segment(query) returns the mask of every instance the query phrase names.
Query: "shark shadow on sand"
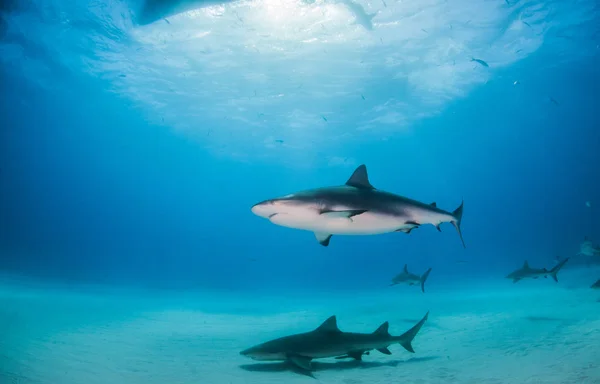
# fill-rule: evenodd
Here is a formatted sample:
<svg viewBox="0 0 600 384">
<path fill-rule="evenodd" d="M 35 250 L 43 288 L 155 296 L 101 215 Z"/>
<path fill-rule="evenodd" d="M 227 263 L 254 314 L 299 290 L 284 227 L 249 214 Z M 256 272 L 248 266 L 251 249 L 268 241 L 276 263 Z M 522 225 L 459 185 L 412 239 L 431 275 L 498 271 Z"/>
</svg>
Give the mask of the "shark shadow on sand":
<svg viewBox="0 0 600 384">
<path fill-rule="evenodd" d="M 244 370 L 250 372 L 279 373 L 277 372 L 291 372 L 310 377 L 314 377 L 313 373 L 324 371 L 340 371 L 350 369 L 368 369 L 384 367 L 396 367 L 401 365 L 424 362 L 439 359 L 441 356 L 427 356 L 423 357 L 415 357 L 405 360 L 393 360 L 384 362 L 359 360 L 326 362 L 322 361 L 313 363 L 313 368 L 311 372 L 300 368 L 294 364 L 286 361 L 282 362 L 245 364 L 238 366 Z"/>
</svg>

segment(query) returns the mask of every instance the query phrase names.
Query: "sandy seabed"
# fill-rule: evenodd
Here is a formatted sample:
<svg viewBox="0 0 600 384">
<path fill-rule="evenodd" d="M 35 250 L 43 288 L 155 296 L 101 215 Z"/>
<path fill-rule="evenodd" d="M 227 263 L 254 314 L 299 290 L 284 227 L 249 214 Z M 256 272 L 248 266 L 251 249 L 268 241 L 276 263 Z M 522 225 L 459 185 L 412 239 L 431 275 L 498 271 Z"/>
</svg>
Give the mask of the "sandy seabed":
<svg viewBox="0 0 600 384">
<path fill-rule="evenodd" d="M 0 284 L 0 384 L 159 384 L 312 383 L 316 382 L 353 384 L 400 383 L 557 383 L 588 384 L 600 382 L 600 293 L 583 284 L 554 283 L 549 279 L 524 281 L 516 285 L 506 280 L 485 284 L 466 284 L 462 287 L 434 287 L 423 294 L 415 287 L 397 287 L 365 292 L 321 292 L 262 294 L 257 293 L 173 292 L 120 290 L 108 287 L 63 287 L 5 281 Z M 390 322 L 390 333 L 397 335 L 407 330 L 425 314 L 431 310 L 429 320 L 414 341 L 415 355 L 396 345 L 391 346 L 391 357 L 374 351 L 361 362 L 331 359 L 315 360 L 313 376 L 309 377 L 288 364 L 256 362 L 238 354 L 242 349 L 279 336 L 312 330 L 331 315 L 336 314 L 342 331 L 371 332 L 386 320 Z"/>
</svg>

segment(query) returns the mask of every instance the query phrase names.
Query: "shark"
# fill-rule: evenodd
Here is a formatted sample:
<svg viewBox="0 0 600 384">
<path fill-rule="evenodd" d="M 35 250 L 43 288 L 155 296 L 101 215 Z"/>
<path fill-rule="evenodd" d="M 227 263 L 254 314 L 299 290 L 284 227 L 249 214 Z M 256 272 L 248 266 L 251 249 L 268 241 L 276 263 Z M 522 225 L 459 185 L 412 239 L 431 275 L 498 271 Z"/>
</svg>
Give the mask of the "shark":
<svg viewBox="0 0 600 384">
<path fill-rule="evenodd" d="M 580 245 L 580 250 L 578 254 L 577 253 L 578 256 L 595 257 L 600 257 L 600 246 L 594 246 L 592 241 L 586 236 L 583 241 Z"/>
<path fill-rule="evenodd" d="M 557 274 L 569 259 L 568 257 L 561 261 L 554 267 L 550 270 L 545 268 L 539 269 L 530 267 L 527 261 L 525 261 L 522 267 L 510 273 L 510 274 L 505 277 L 513 280 L 513 283 L 516 283 L 521 280 L 527 278 L 537 279 L 541 277 L 547 278 L 549 274 L 553 278 L 555 282 L 558 282 Z"/>
<path fill-rule="evenodd" d="M 407 284 L 411 286 L 419 284 L 423 293 L 425 292 L 424 285 L 432 269 L 430 268 L 421 276 L 416 275 L 409 272 L 408 269 L 407 264 L 405 264 L 402 272 L 393 278 L 391 286 L 399 284 Z"/>
<path fill-rule="evenodd" d="M 138 11 L 136 20 L 139 25 L 147 25 L 174 15 L 195 9 L 233 2 L 234 0 L 141 0 L 141 6 Z"/>
<path fill-rule="evenodd" d="M 363 164 L 358 166 L 344 185 L 310 189 L 263 201 L 252 206 L 251 211 L 257 216 L 268 219 L 272 223 L 280 226 L 314 232 L 317 241 L 323 246 L 328 246 L 333 235 L 371 235 L 398 232 L 409 234 L 412 230 L 426 224 L 431 224 L 441 231 L 440 225 L 447 222 L 452 224 L 456 229 L 464 248 L 465 244 L 461 230 L 464 201 L 452 212 L 440 209 L 435 202 L 429 204 L 377 189 L 370 183 L 366 166 Z"/>
<path fill-rule="evenodd" d="M 386 355 L 392 354 L 388 346 L 398 343 L 411 353 L 415 353 L 412 344 L 413 340 L 427 320 L 429 315 L 429 310 L 420 321 L 400 336 L 392 336 L 389 332 L 389 322 L 385 322 L 372 333 L 360 333 L 344 332 L 339 329 L 335 315 L 330 317 L 314 330 L 306 332 L 283 337 L 266 342 L 241 351 L 241 355 L 260 361 L 287 361 L 304 370 L 312 371 L 311 361 L 315 359 L 326 358 L 344 358 L 349 357 L 361 361 L 363 355 L 374 349 Z"/>
<path fill-rule="evenodd" d="M 600 279 L 594 283 L 591 287 L 593 289 L 600 289 Z"/>
</svg>

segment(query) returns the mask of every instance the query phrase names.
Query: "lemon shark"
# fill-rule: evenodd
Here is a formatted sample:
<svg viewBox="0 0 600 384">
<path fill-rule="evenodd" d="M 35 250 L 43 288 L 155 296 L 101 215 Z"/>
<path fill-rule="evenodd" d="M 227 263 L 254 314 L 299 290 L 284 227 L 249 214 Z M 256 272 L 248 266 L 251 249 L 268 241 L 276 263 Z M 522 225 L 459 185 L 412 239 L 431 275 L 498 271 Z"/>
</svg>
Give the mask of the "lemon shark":
<svg viewBox="0 0 600 384">
<path fill-rule="evenodd" d="M 558 282 L 557 274 L 569 259 L 570 258 L 566 258 L 561 261 L 554 267 L 550 271 L 545 268 L 539 269 L 530 267 L 527 261 L 525 261 L 523 266 L 507 275 L 506 278 L 513 280 L 513 283 L 516 283 L 521 280 L 527 278 L 537 279 L 541 277 L 547 278 L 549 275 L 553 278 L 555 282 Z"/>
<path fill-rule="evenodd" d="M 409 272 L 406 263 L 402 272 L 394 277 L 391 285 L 406 284 L 411 286 L 419 284 L 423 293 L 425 292 L 424 285 L 432 269 L 433 268 L 429 268 L 422 276 L 419 276 Z"/>
<path fill-rule="evenodd" d="M 412 346 L 413 340 L 428 318 L 429 311 L 419 322 L 400 336 L 392 336 L 389 332 L 389 322 L 385 322 L 372 333 L 359 333 L 343 332 L 338 328 L 336 316 L 331 316 L 317 328 L 312 331 L 283 337 L 260 344 L 240 352 L 241 355 L 260 361 L 288 361 L 300 368 L 306 370 L 312 370 L 311 361 L 315 359 L 332 357 L 343 358 L 349 357 L 358 360 L 362 360 L 362 356 L 372 350 L 377 350 L 383 354 L 390 355 L 389 346 L 393 344 L 398 343 L 411 353 L 415 352 Z"/>
<path fill-rule="evenodd" d="M 396 232 L 410 233 L 413 229 L 425 224 L 432 224 L 440 231 L 440 223 L 449 222 L 456 228 L 462 243 L 465 246 L 460 227 L 463 213 L 463 202 L 454 212 L 448 212 L 437 207 L 436 203 L 427 204 L 416 200 L 379 190 L 372 186 L 369 180 L 366 165 L 358 166 L 344 185 L 307 190 L 263 201 L 254 205 L 250 210 L 256 215 L 268 219 L 274 224 L 290 228 L 312 231 L 321 245 L 328 246 L 332 235 L 371 235 Z"/>
</svg>

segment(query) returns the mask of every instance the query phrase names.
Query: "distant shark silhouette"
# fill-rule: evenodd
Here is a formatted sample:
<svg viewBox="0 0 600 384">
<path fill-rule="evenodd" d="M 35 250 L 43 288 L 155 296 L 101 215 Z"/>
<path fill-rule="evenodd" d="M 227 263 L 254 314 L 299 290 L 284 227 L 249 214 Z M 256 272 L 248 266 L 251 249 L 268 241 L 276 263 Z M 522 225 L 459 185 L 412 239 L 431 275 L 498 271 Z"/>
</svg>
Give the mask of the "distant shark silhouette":
<svg viewBox="0 0 600 384">
<path fill-rule="evenodd" d="M 515 270 L 505 277 L 513 280 L 513 283 L 516 283 L 521 280 L 527 278 L 537 279 L 540 277 L 548 278 L 546 277 L 551 276 L 555 282 L 558 282 L 557 274 L 569 259 L 570 258 L 565 258 L 554 267 L 550 271 L 545 268 L 539 269 L 530 267 L 527 261 L 525 261 L 523 267 Z"/>
<path fill-rule="evenodd" d="M 591 287 L 593 289 L 600 289 L 600 279 L 594 283 Z"/>
<path fill-rule="evenodd" d="M 260 361 L 288 361 L 304 370 L 312 370 L 311 363 L 313 359 L 333 357 L 342 358 L 350 357 L 362 361 L 362 356 L 375 349 L 384 354 L 392 354 L 387 347 L 395 343 L 399 343 L 408 351 L 414 353 L 412 345 L 413 340 L 428 318 L 429 311 L 419 322 L 401 336 L 393 336 L 388 332 L 389 324 L 386 320 L 374 333 L 359 333 L 343 332 L 338 328 L 336 316 L 332 316 L 313 331 L 283 337 L 260 344 L 240 352 L 241 355 Z"/>
<path fill-rule="evenodd" d="M 416 275 L 409 272 L 407 265 L 405 263 L 403 271 L 392 279 L 392 284 L 390 285 L 406 284 L 411 286 L 419 284 L 421 287 L 422 292 L 425 292 L 424 285 L 432 269 L 430 268 L 421 276 Z"/>
<path fill-rule="evenodd" d="M 139 25 L 145 25 L 150 24 L 162 19 L 184 12 L 204 7 L 227 3 L 229 3 L 236 0 L 142 0 L 142 5 L 137 16 L 136 20 Z"/>
</svg>

